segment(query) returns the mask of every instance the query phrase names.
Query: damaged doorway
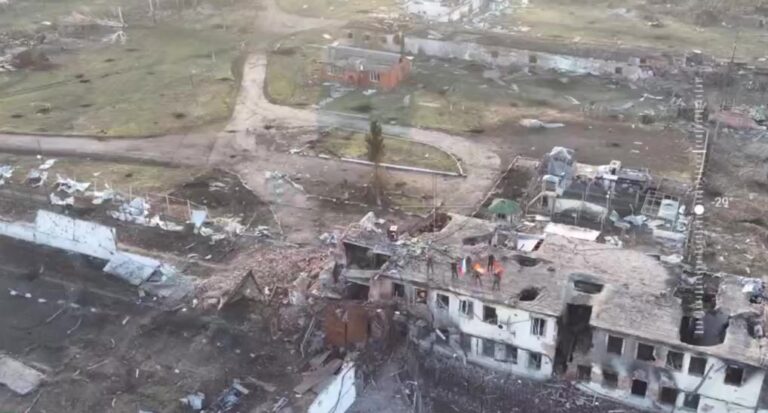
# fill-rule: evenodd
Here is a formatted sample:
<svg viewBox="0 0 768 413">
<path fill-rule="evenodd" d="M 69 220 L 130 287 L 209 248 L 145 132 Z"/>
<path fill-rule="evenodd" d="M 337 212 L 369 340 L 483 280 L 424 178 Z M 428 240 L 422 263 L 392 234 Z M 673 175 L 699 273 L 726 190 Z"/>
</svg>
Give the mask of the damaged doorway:
<svg viewBox="0 0 768 413">
<path fill-rule="evenodd" d="M 573 362 L 574 354 L 588 354 L 592 346 L 592 330 L 590 326 L 590 322 L 592 310 L 592 306 L 572 304 L 568 304 L 564 316 L 558 321 L 558 325 L 560 333 L 556 351 L 555 364 L 555 373 L 562 374 L 566 372 L 568 364 Z"/>
</svg>

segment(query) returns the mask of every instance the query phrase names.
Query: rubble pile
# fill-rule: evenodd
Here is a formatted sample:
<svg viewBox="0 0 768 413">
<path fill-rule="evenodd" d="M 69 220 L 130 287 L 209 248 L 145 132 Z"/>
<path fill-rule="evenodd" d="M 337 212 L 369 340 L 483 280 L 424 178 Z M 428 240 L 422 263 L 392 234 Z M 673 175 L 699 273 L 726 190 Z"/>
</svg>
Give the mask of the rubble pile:
<svg viewBox="0 0 768 413">
<path fill-rule="evenodd" d="M 287 291 L 297 285 L 302 291 L 297 292 L 302 295 L 325 266 L 328 260 L 328 254 L 326 250 L 315 248 L 299 248 L 280 246 L 261 246 L 253 250 L 241 253 L 231 268 L 220 271 L 199 283 L 197 287 L 197 296 L 206 307 L 223 305 L 227 302 L 243 295 L 256 299 L 271 300 L 280 291 L 280 295 L 287 295 Z"/>
</svg>

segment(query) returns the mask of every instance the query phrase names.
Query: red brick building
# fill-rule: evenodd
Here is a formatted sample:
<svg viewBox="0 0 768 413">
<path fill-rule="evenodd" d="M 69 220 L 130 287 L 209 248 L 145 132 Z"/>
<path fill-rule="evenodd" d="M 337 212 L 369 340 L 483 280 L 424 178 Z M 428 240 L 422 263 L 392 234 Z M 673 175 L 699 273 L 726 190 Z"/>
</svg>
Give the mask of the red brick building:
<svg viewBox="0 0 768 413">
<path fill-rule="evenodd" d="M 345 46 L 327 46 L 326 51 L 326 56 L 323 67 L 323 79 L 337 81 L 344 84 L 360 88 L 375 88 L 387 91 L 394 89 L 408 76 L 411 68 L 410 60 L 396 53 L 357 48 Z"/>
</svg>

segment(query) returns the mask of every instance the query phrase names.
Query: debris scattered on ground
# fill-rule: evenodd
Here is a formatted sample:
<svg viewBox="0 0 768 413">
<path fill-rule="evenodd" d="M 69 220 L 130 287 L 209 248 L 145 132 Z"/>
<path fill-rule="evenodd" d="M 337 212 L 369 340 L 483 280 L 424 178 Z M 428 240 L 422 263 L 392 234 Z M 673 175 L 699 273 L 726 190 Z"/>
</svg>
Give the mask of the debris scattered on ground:
<svg viewBox="0 0 768 413">
<path fill-rule="evenodd" d="M 560 128 L 566 125 L 562 123 L 549 123 L 545 122 L 535 119 L 521 119 L 518 123 L 522 126 L 528 128 L 534 129 L 547 128 Z"/>
<path fill-rule="evenodd" d="M 0 356 L 0 383 L 6 386 L 19 395 L 23 396 L 35 390 L 41 383 L 45 376 L 38 371 L 22 363 L 17 360 L 7 356 Z"/>
<path fill-rule="evenodd" d="M 11 178 L 13 173 L 15 169 L 13 166 L 9 165 L 0 165 L 0 186 L 4 185 L 6 181 L 7 180 Z"/>
<path fill-rule="evenodd" d="M 240 403 L 242 397 L 249 394 L 250 391 L 240 384 L 239 380 L 234 380 L 231 386 L 224 390 L 210 408 L 213 412 L 218 413 L 230 411 L 233 408 Z"/>
<path fill-rule="evenodd" d="M 185 405 L 196 411 L 202 410 L 205 399 L 205 394 L 201 392 L 197 392 L 188 395 L 180 399 L 180 402 Z"/>
</svg>

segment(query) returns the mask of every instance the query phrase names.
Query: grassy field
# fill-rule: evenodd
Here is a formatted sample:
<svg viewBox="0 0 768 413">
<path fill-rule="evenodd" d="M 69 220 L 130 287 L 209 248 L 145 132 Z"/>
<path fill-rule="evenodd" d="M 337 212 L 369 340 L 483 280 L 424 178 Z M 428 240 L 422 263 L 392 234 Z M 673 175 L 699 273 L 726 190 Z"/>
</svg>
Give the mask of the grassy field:
<svg viewBox="0 0 768 413">
<path fill-rule="evenodd" d="M 48 70 L 10 72 L 0 76 L 0 115 L 4 131 L 20 131 L 87 134 L 110 136 L 138 136 L 164 133 L 224 121 L 228 118 L 236 88 L 230 70 L 230 63 L 235 53 L 226 39 L 200 34 L 192 30 L 158 28 L 151 29 L 133 29 L 128 32 L 128 41 L 124 44 L 110 44 L 55 57 L 56 68 Z"/>
<path fill-rule="evenodd" d="M 350 19 L 362 19 L 367 17 L 371 14 L 388 14 L 398 11 L 398 4 L 396 0 L 277 0 L 278 6 L 286 12 L 311 17 L 320 17 L 343 20 Z"/>
<path fill-rule="evenodd" d="M 279 49 L 270 53 L 268 57 L 267 68 L 266 93 L 271 100 L 284 105 L 299 106 L 307 106 L 316 104 L 320 101 L 323 90 L 320 78 L 320 60 L 322 53 L 322 47 L 309 45 L 304 46 L 284 45 Z"/>
<path fill-rule="evenodd" d="M 734 42 L 737 42 L 736 57 L 741 58 L 761 57 L 765 55 L 765 43 L 768 38 L 768 32 L 752 27 L 727 28 L 720 25 L 702 28 L 695 25 L 690 13 L 685 16 L 686 20 L 677 17 L 670 11 L 651 8 L 641 1 L 633 1 L 618 3 L 607 0 L 602 0 L 595 2 L 565 2 L 558 0 L 537 0 L 531 2 L 529 7 L 515 9 L 515 12 L 506 17 L 504 23 L 519 27 L 527 27 L 531 30 L 526 34 L 569 41 L 578 41 L 600 45 L 612 45 L 641 46 L 680 52 L 697 49 L 721 58 L 730 58 L 733 50 Z M 662 27 L 650 27 L 648 17 L 656 18 L 662 23 Z"/>
<path fill-rule="evenodd" d="M 101 190 L 107 184 L 114 189 L 127 193 L 131 191 L 135 193 L 147 192 L 160 193 L 165 193 L 190 180 L 202 171 L 195 168 L 175 168 L 137 164 L 107 162 L 86 160 L 71 158 L 58 158 L 54 165 L 49 169 L 48 184 L 54 183 L 57 175 L 93 184 L 89 189 L 95 188 Z M 44 160 L 39 160 L 32 156 L 22 156 L 6 154 L 0 154 L 0 165 L 10 165 L 15 168 L 9 184 L 26 187 L 25 182 L 28 172 L 42 164 Z"/>
<path fill-rule="evenodd" d="M 320 78 L 320 46 L 314 45 L 298 46 L 293 40 L 268 56 L 266 90 L 273 103 L 302 107 L 321 104 L 327 110 L 371 116 L 388 123 L 449 131 L 453 133 L 475 133 L 494 128 L 507 121 L 528 117 L 554 119 L 567 113 L 579 115 L 582 106 L 592 103 L 606 107 L 620 106 L 631 100 L 636 101 L 633 110 L 639 111 L 646 107 L 652 107 L 653 102 L 636 102 L 641 95 L 626 86 L 608 85 L 598 78 L 587 76 L 564 76 L 553 73 L 533 75 L 512 71 L 493 75 L 497 80 L 491 80 L 482 67 L 464 62 L 445 62 L 433 60 L 415 59 L 412 74 L 399 88 L 390 92 L 355 90 L 348 90 L 341 96 L 329 100 L 330 88 Z"/>
<path fill-rule="evenodd" d="M 404 139 L 389 137 L 385 137 L 385 152 L 383 162 L 393 164 L 431 169 L 449 172 L 458 172 L 456 161 L 448 154 L 437 148 Z M 334 129 L 326 135 L 320 138 L 315 147 L 318 152 L 335 156 L 366 160 L 367 150 L 364 133 Z"/>
<path fill-rule="evenodd" d="M 145 4 L 120 0 L 64 0 L 54 3 L 31 0 L 16 3 L 4 12 L 0 12 L 0 31 L 13 29 L 30 33 L 41 30 L 56 30 L 75 46 L 47 52 L 53 66 L 46 70 L 22 70 L 0 73 L 0 130 L 15 132 L 38 132 L 110 136 L 143 136 L 184 131 L 207 125 L 217 126 L 224 123 L 230 115 L 238 86 L 232 68 L 246 42 L 260 38 L 254 35 L 253 18 L 259 10 L 252 3 L 239 0 L 199 0 L 195 9 L 187 0 L 187 8 L 178 9 L 170 2 L 159 3 L 165 7 L 157 12 L 157 25 L 148 17 Z M 114 19 L 116 5 L 121 5 L 127 26 L 125 43 L 100 40 L 117 29 L 95 31 L 87 26 L 80 32 L 67 28 L 66 18 L 74 11 L 83 15 Z M 53 24 L 45 29 L 41 21 L 49 21 Z"/>
</svg>

